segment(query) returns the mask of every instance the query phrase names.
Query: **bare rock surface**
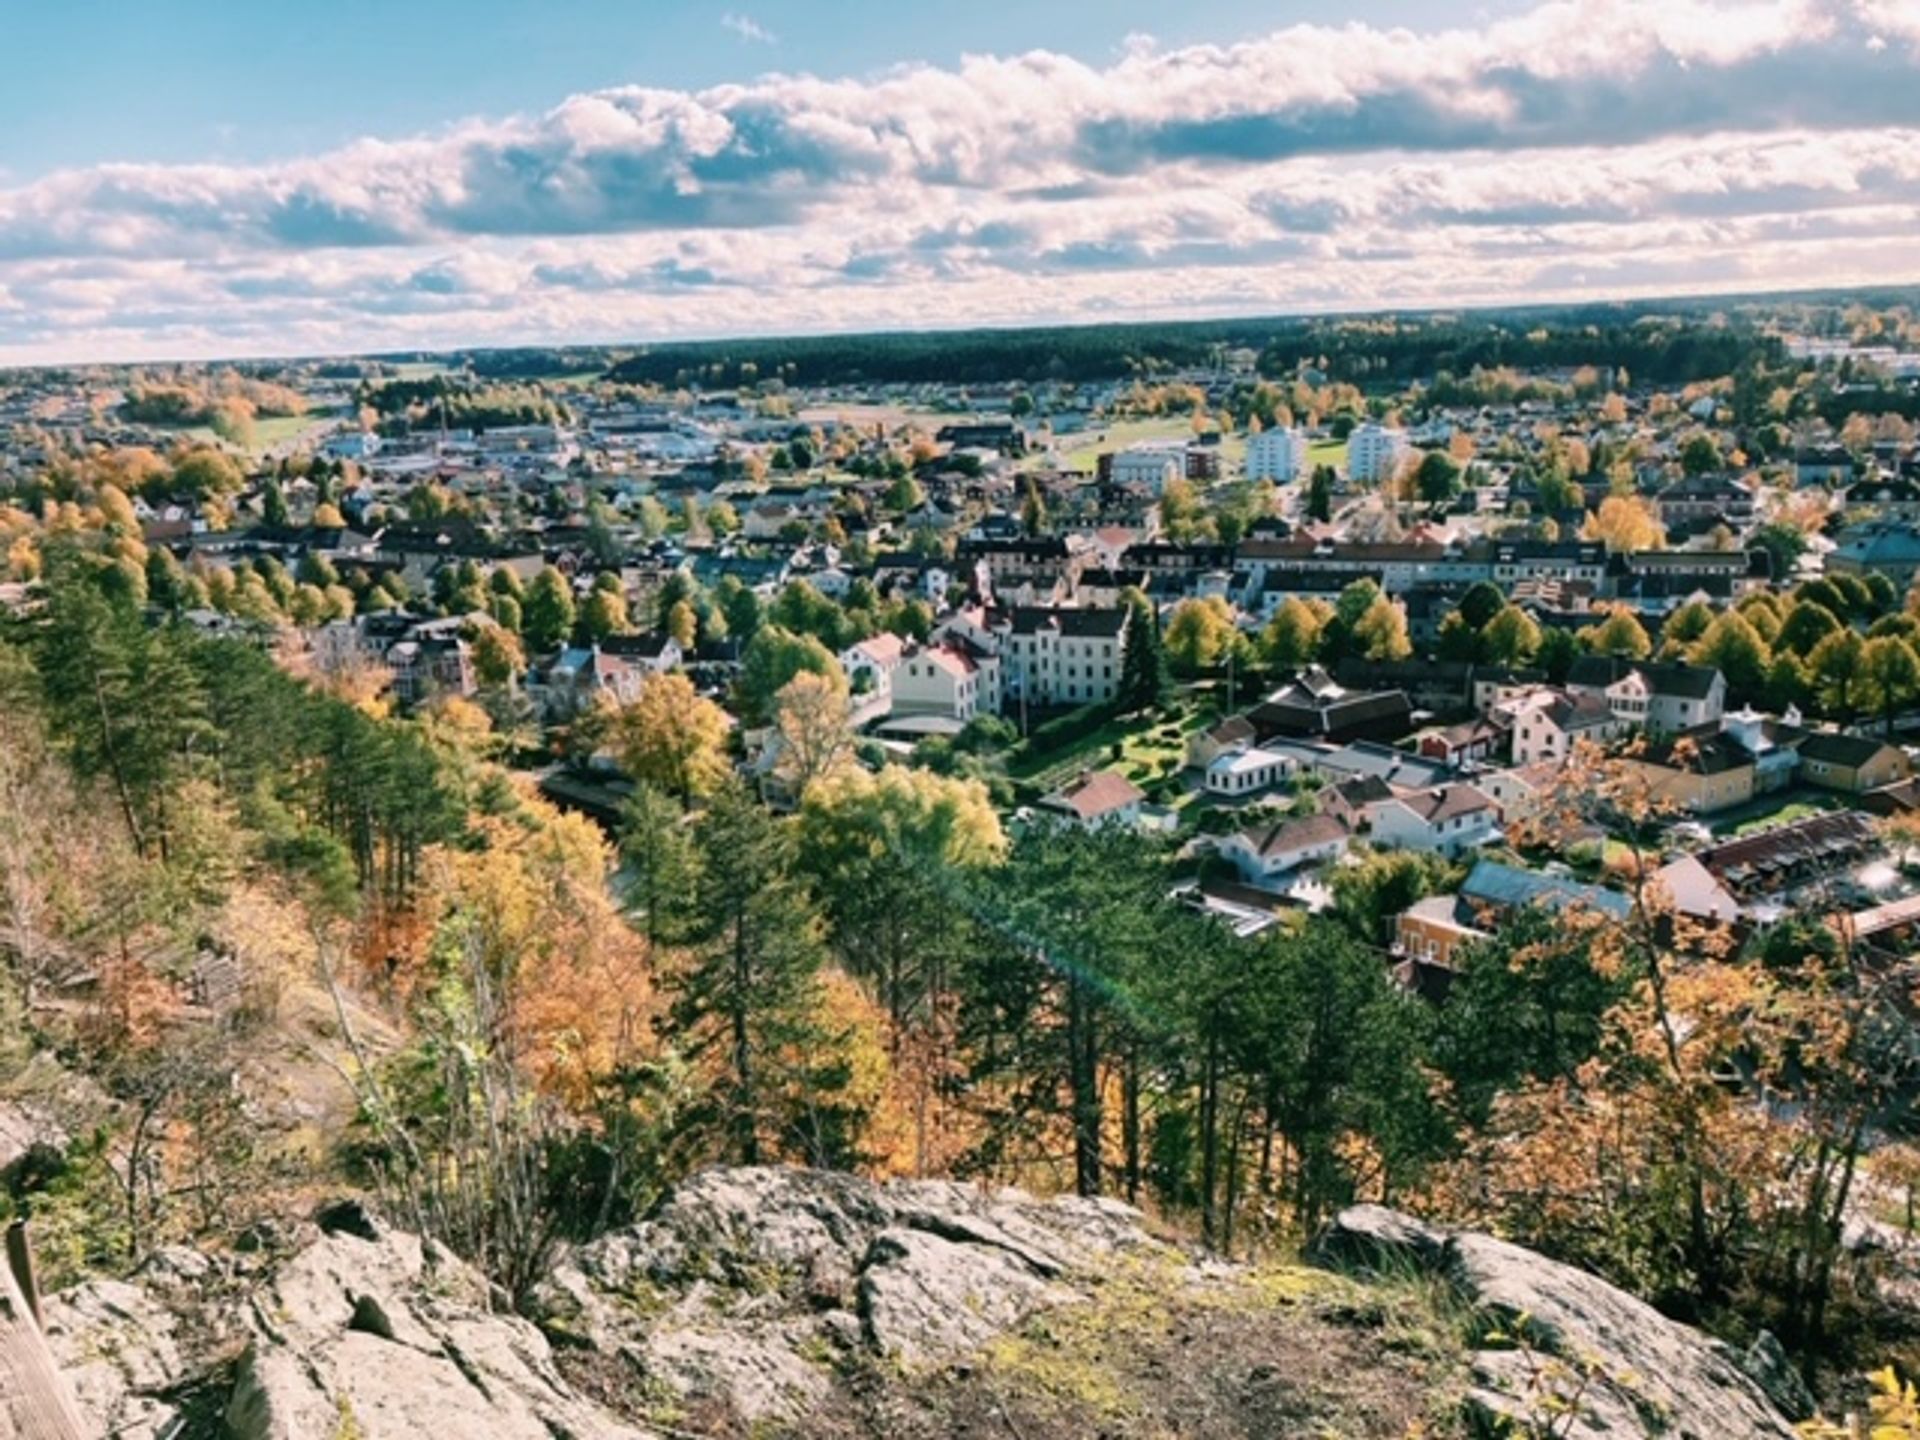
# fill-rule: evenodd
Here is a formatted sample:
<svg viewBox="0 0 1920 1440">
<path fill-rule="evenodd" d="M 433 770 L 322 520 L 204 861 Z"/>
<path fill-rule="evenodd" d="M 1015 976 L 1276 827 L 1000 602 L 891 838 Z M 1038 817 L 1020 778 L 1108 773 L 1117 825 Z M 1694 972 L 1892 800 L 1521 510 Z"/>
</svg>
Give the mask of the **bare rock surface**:
<svg viewBox="0 0 1920 1440">
<path fill-rule="evenodd" d="M 1390 1273 L 1418 1270 L 1445 1277 L 1487 1318 L 1486 1340 L 1471 1356 L 1474 1384 L 1470 1402 L 1490 1417 L 1504 1417 L 1516 1425 L 1543 1424 L 1560 1402 L 1570 1402 L 1578 1414 L 1554 1434 L 1711 1440 L 1735 1436 L 1764 1440 L 1792 1440 L 1794 1429 L 1738 1354 L 1593 1275 L 1484 1234 L 1442 1229 L 1380 1206 L 1357 1206 L 1344 1211 L 1315 1243 L 1318 1257 L 1337 1266 Z"/>
<path fill-rule="evenodd" d="M 565 1254 L 521 1314 L 501 1313 L 499 1294 L 466 1262 L 346 1201 L 232 1256 L 162 1250 L 129 1280 L 95 1280 L 48 1300 L 48 1338 L 100 1433 L 142 1440 L 496 1440 L 632 1440 L 655 1435 L 997 1435 L 1013 1424 L 1064 1437 L 1131 1433 L 1147 1416 L 1196 1436 L 1245 1433 L 1245 1423 L 1402 1435 L 1414 1420 L 1440 1417 L 1435 1434 L 1459 1434 L 1463 1414 L 1528 1423 L 1566 1386 L 1577 1390 L 1576 1436 L 1788 1439 L 1793 1398 L 1777 1352 L 1738 1356 L 1593 1277 L 1502 1242 L 1365 1206 L 1344 1213 L 1319 1244 L 1317 1259 L 1347 1271 L 1446 1275 L 1491 1330 L 1526 1316 L 1526 1343 L 1460 1347 L 1443 1322 L 1401 1322 L 1386 1346 L 1366 1283 L 1312 1270 L 1263 1271 L 1205 1261 L 1151 1236 L 1126 1205 L 945 1183 L 872 1181 L 795 1170 L 726 1168 L 690 1178 L 645 1221 Z M 1422 1323 L 1431 1336 L 1410 1347 L 1405 1336 Z"/>
</svg>

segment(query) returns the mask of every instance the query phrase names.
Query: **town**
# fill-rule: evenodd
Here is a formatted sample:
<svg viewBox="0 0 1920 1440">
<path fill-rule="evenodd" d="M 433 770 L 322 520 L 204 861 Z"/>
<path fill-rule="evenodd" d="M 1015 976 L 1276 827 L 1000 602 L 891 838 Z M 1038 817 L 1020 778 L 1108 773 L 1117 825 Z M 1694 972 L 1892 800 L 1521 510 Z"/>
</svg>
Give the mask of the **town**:
<svg viewBox="0 0 1920 1440">
<path fill-rule="evenodd" d="M 1916 1203 L 1912 957 L 1920 930 L 1920 310 L 1905 296 L 1834 296 L 1452 313 L 33 370 L 0 383 L 0 1213 L 30 1218 L 60 1284 L 154 1275 L 189 1243 L 252 1261 L 330 1185 L 356 1196 L 312 1213 L 360 1245 L 398 1215 L 555 1340 L 559 1375 L 599 1396 L 616 1342 L 650 1416 L 713 1413 L 719 1427 L 797 1422 L 876 1355 L 955 1356 L 1036 1307 L 1031 1276 L 957 1251 L 1036 1243 L 923 1205 L 1006 1207 L 1006 1184 L 1071 1195 L 1015 1225 L 1154 1223 L 1177 1252 L 1287 1267 L 1328 1234 L 1418 1224 L 1377 1204 L 1513 1237 L 1565 1268 L 1748 1347 L 1703 1403 L 1815 1411 L 1789 1360 L 1835 1395 L 1898 1339 Z M 802 1283 L 784 1251 L 714 1292 L 691 1254 L 792 1204 L 757 1245 L 910 1218 L 858 1244 L 859 1284 L 810 1269 L 778 1328 L 762 1307 Z M 621 1342 L 581 1336 L 631 1237 L 691 1225 L 662 1270 L 683 1301 L 620 1300 Z M 377 1406 L 362 1380 L 300 1374 L 261 1406 Z M 1053 1330 L 990 1373 L 1058 1407 Z M 1236 1272 L 1232 1314 L 1265 1325 L 1251 1286 L 1302 1284 L 1286 1270 Z M 101 1384 L 103 1414 L 175 1413 L 123 1379 Z M 1542 1382 L 1520 1378 L 1489 1404 L 1526 1416 Z M 353 1301 L 350 1341 L 393 1327 Z M 752 1220 L 693 1219 L 704 1195 Z"/>
<path fill-rule="evenodd" d="M 1920 621 L 1908 596 L 1920 567 L 1920 351 L 1889 343 L 1881 315 L 1826 313 L 1817 338 L 1760 313 L 1732 374 L 1660 384 L 1605 363 L 1429 374 L 1366 390 L 1314 363 L 1214 343 L 1203 361 L 1127 379 L 794 384 L 749 378 L 713 387 L 583 354 L 564 378 L 500 379 L 432 360 L 17 375 L 0 392 L 10 605 L 28 610 L 56 508 L 92 496 L 126 587 L 158 618 L 257 641 L 293 672 L 400 712 L 459 706 L 556 801 L 614 824 L 635 780 L 679 787 L 687 750 L 713 745 L 777 807 L 835 766 L 904 763 L 981 780 L 1010 822 L 1128 827 L 1181 853 L 1184 898 L 1247 934 L 1333 904 L 1333 878 L 1368 854 L 1403 850 L 1444 858 L 1445 893 L 1416 896 L 1380 936 L 1409 984 L 1443 985 L 1453 948 L 1514 904 L 1608 893 L 1609 854 L 1627 840 L 1598 818 L 1545 844 L 1534 833 L 1584 751 L 1624 765 L 1665 812 L 1660 877 L 1687 915 L 1762 924 L 1821 895 L 1870 936 L 1904 933 L 1920 902 L 1882 823 L 1920 811 L 1907 714 L 1920 700 Z M 1445 324 L 1409 322 L 1383 351 L 1448 334 Z M 641 704 L 669 676 L 684 686 L 666 709 Z M 1353 326 L 1304 340 L 1365 347 Z"/>
</svg>

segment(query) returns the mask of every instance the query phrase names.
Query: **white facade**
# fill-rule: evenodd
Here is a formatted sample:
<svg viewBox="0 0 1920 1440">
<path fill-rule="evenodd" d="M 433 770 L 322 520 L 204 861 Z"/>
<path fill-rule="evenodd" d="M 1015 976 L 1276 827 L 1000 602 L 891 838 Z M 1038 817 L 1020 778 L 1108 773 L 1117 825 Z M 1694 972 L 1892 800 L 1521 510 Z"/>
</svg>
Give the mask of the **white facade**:
<svg viewBox="0 0 1920 1440">
<path fill-rule="evenodd" d="M 960 650 L 939 645 L 908 651 L 892 672 L 893 713 L 897 715 L 942 715 L 964 723 L 988 711 L 993 692 L 978 663 Z"/>
<path fill-rule="evenodd" d="M 1456 785 L 1418 794 L 1381 801 L 1369 807 L 1372 839 L 1377 846 L 1436 852 L 1451 856 L 1492 839 L 1498 828 L 1498 810 L 1492 800 L 1470 786 Z"/>
<path fill-rule="evenodd" d="M 1207 766 L 1204 775 L 1205 789 L 1210 793 L 1230 797 L 1253 795 L 1271 788 L 1290 778 L 1298 769 L 1297 762 L 1290 756 L 1256 747 L 1220 754 Z"/>
<path fill-rule="evenodd" d="M 1336 861 L 1348 848 L 1349 838 L 1344 828 L 1322 816 L 1288 823 L 1270 833 L 1261 830 L 1233 833 L 1218 841 L 1218 854 L 1233 863 L 1243 878 L 1252 883 L 1271 882 L 1305 866 Z"/>
<path fill-rule="evenodd" d="M 1111 478 L 1115 484 L 1145 484 L 1156 494 L 1161 493 L 1169 482 L 1186 477 L 1185 447 L 1148 443 L 1127 448 L 1115 454 L 1112 461 Z"/>
<path fill-rule="evenodd" d="M 1405 431 L 1368 423 L 1356 427 L 1349 436 L 1347 466 L 1349 478 L 1358 483 L 1377 483 L 1392 478 L 1412 448 Z"/>
<path fill-rule="evenodd" d="M 1308 443 L 1304 435 L 1297 429 L 1276 426 L 1249 437 L 1246 445 L 1245 470 L 1247 478 L 1268 480 L 1280 483 L 1290 483 L 1300 478 L 1307 468 Z"/>
</svg>

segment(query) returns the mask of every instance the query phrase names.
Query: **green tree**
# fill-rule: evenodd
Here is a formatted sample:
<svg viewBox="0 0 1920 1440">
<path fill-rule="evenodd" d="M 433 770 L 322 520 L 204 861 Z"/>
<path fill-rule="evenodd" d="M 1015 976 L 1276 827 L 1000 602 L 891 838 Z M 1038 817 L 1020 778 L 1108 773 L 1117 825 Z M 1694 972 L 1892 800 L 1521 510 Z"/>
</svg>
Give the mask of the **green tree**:
<svg viewBox="0 0 1920 1440">
<path fill-rule="evenodd" d="M 1475 632 L 1481 631 L 1508 603 L 1504 592 L 1490 581 L 1481 580 L 1474 583 L 1464 592 L 1457 607 L 1465 622 Z"/>
<path fill-rule="evenodd" d="M 1513 605 L 1508 605 L 1488 623 L 1481 635 L 1482 652 L 1487 660 L 1497 664 L 1512 666 L 1523 664 L 1532 658 L 1541 643 L 1541 629 L 1526 612 Z"/>
<path fill-rule="evenodd" d="M 1329 523 L 1332 519 L 1334 472 L 1330 466 L 1319 465 L 1314 468 L 1309 480 L 1305 506 L 1307 518 L 1323 523 Z"/>
<path fill-rule="evenodd" d="M 639 782 L 623 808 L 619 842 L 629 881 L 624 897 L 628 912 L 656 958 L 683 941 L 689 921 L 689 906 L 698 870 L 691 826 L 680 803 L 662 789 Z"/>
<path fill-rule="evenodd" d="M 1645 659 L 1651 653 L 1652 643 L 1639 619 L 1628 609 L 1617 608 L 1600 624 L 1581 630 L 1579 639 L 1595 654 L 1638 659 Z"/>
<path fill-rule="evenodd" d="M 1170 684 L 1165 653 L 1156 616 L 1147 596 L 1130 588 L 1125 597 L 1128 608 L 1119 692 L 1122 709 L 1136 712 L 1154 710 L 1164 703 Z"/>
<path fill-rule="evenodd" d="M 522 609 L 522 633 L 534 653 L 549 652 L 565 644 L 574 629 L 576 606 L 571 587 L 566 577 L 555 568 L 548 566 L 541 570 L 529 587 Z"/>
<path fill-rule="evenodd" d="M 1807 658 L 1809 680 L 1823 707 L 1844 720 L 1851 718 L 1861 700 L 1864 686 L 1864 651 L 1866 642 L 1852 629 L 1843 629 L 1827 636 L 1816 644 Z"/>
<path fill-rule="evenodd" d="M 1725 678 L 1730 694 L 1750 698 L 1757 695 L 1763 685 L 1771 659 L 1769 648 L 1749 620 L 1737 611 L 1727 611 L 1716 618 L 1687 655 L 1691 663 L 1720 670 Z"/>
<path fill-rule="evenodd" d="M 1860 680 L 1864 702 L 1880 710 L 1886 733 L 1891 736 L 1896 715 L 1920 693 L 1920 658 L 1907 640 L 1897 636 L 1888 635 L 1869 639 L 1864 643 L 1860 661 Z"/>
<path fill-rule="evenodd" d="M 1693 435 L 1684 443 L 1681 453 L 1682 468 L 1689 475 L 1701 475 L 1725 469 L 1725 462 L 1717 441 L 1709 434 L 1701 432 Z"/>
<path fill-rule="evenodd" d="M 1832 611 L 1814 600 L 1799 600 L 1789 609 L 1776 637 L 1775 653 L 1784 650 L 1802 658 L 1808 657 L 1822 640 L 1842 629 L 1842 623 Z"/>
<path fill-rule="evenodd" d="M 1383 595 L 1375 600 L 1352 629 L 1353 641 L 1367 659 L 1378 661 L 1402 660 L 1410 657 L 1412 653 L 1405 612 L 1400 606 Z"/>
<path fill-rule="evenodd" d="M 1414 475 L 1414 483 L 1420 498 L 1428 504 L 1445 504 L 1457 496 L 1460 489 L 1462 472 L 1459 463 L 1445 450 L 1431 450 L 1423 457 Z"/>
<path fill-rule="evenodd" d="M 1224 600 L 1216 596 L 1203 599 L 1186 599 L 1175 606 L 1166 627 L 1165 646 L 1167 654 L 1177 671 L 1190 677 L 1222 662 L 1239 638 L 1231 611 Z"/>
<path fill-rule="evenodd" d="M 782 688 L 802 671 L 821 675 L 846 688 L 845 676 L 835 656 L 814 636 L 796 634 L 773 622 L 761 626 L 743 651 L 740 671 L 735 683 L 735 702 L 747 724 L 769 724 L 776 713 L 777 696 Z"/>
<path fill-rule="evenodd" d="M 1309 663 L 1317 652 L 1323 621 L 1321 613 L 1297 597 L 1288 597 L 1277 609 L 1262 634 L 1262 649 L 1268 663 L 1278 669 L 1295 670 Z"/>
<path fill-rule="evenodd" d="M 693 826 L 698 869 L 686 937 L 692 963 L 672 979 L 672 1023 L 683 1050 L 696 1062 L 711 1054 L 718 1075 L 698 1115 L 723 1137 L 728 1158 L 744 1165 L 789 1159 L 822 1166 L 848 1166 L 857 1159 L 862 1119 L 839 1100 L 851 1077 L 843 1037 L 822 1023 L 823 924 L 795 870 L 792 827 L 772 816 L 738 783 L 722 788 Z"/>
</svg>

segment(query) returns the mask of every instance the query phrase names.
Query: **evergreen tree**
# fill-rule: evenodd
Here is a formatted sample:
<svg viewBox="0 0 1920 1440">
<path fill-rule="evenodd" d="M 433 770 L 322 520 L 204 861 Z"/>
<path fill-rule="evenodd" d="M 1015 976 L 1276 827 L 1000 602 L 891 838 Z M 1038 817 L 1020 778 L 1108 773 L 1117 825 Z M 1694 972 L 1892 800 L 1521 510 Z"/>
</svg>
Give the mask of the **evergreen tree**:
<svg viewBox="0 0 1920 1440">
<path fill-rule="evenodd" d="M 1321 465 L 1315 467 L 1310 478 L 1306 503 L 1306 514 L 1310 519 L 1324 523 L 1332 521 L 1332 492 L 1334 473 L 1330 467 Z"/>
<path fill-rule="evenodd" d="M 1142 593 L 1130 590 L 1126 596 L 1129 612 L 1124 638 L 1123 660 L 1119 691 L 1121 708 L 1130 711 L 1153 711 L 1164 703 L 1170 686 L 1166 656 L 1156 617 L 1150 603 Z"/>
<path fill-rule="evenodd" d="M 856 1161 L 860 1119 L 838 1102 L 850 1078 L 843 1039 L 821 1024 L 822 925 L 811 899 L 794 873 L 792 833 L 736 782 L 719 793 L 693 829 L 697 871 L 686 936 L 693 960 L 673 982 L 672 1023 L 690 1058 L 713 1057 L 717 1074 L 703 1111 L 722 1138 L 727 1157 L 743 1165 L 788 1158 L 825 1166 L 846 1166 Z"/>
</svg>

